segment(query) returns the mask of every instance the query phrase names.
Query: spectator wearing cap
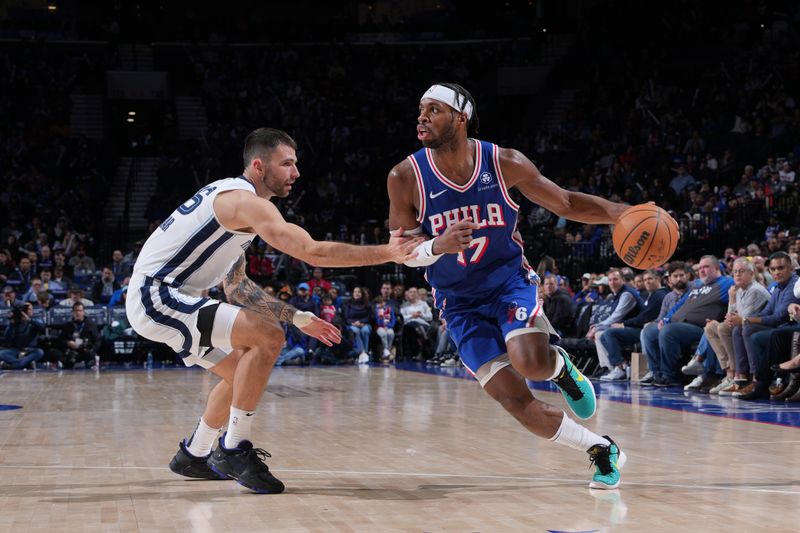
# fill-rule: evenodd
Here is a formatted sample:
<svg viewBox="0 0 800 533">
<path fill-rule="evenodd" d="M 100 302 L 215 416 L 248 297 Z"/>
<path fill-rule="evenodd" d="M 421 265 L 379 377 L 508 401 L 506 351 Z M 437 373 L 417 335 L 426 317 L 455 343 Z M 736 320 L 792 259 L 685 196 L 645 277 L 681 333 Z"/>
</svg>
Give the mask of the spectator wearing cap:
<svg viewBox="0 0 800 533">
<path fill-rule="evenodd" d="M 632 272 L 626 273 L 624 278 L 622 270 L 613 268 L 608 271 L 607 278 L 611 295 L 609 314 L 605 317 L 592 325 L 586 335 L 587 339 L 595 342 L 600 367 L 610 371 L 613 366 L 609 360 L 608 353 L 602 343 L 601 339 L 605 331 L 609 329 L 612 325 L 634 317 L 638 314 L 643 302 L 637 290 L 631 286 L 632 278 Z"/>
<path fill-rule="evenodd" d="M 23 303 L 18 297 L 15 288 L 12 286 L 8 285 L 3 288 L 3 297 L 0 303 L 0 308 L 5 309 L 9 309 L 14 306 Z"/>
<path fill-rule="evenodd" d="M 299 310 L 313 313 L 314 315 L 319 316 L 319 304 L 312 298 L 308 284 L 304 282 L 297 285 L 295 294 L 289 299 L 289 303 Z M 313 338 L 306 339 L 303 339 L 302 343 L 308 351 L 313 351 L 317 346 L 317 341 Z"/>
<path fill-rule="evenodd" d="M 102 274 L 100 279 L 94 283 L 91 292 L 92 300 L 101 305 L 105 305 L 109 303 L 113 295 L 121 287 L 116 278 L 110 265 L 103 268 Z"/>
<path fill-rule="evenodd" d="M 289 302 L 289 299 L 293 296 L 293 292 L 289 286 L 285 285 L 278 290 L 276 294 L 277 298 L 282 301 Z"/>
<path fill-rule="evenodd" d="M 597 288 L 591 284 L 593 276 L 590 273 L 586 272 L 581 277 L 581 289 L 572 297 L 572 301 L 577 305 L 580 305 L 597 300 Z"/>
<path fill-rule="evenodd" d="M 298 309 L 298 310 L 311 312 L 318 316 L 319 310 L 317 304 L 311 296 L 309 285 L 304 282 L 301 283 L 296 286 L 296 294 L 290 298 L 289 303 Z"/>
<path fill-rule="evenodd" d="M 77 303 L 81 303 L 85 307 L 90 307 L 94 305 L 93 301 L 84 297 L 84 290 L 78 285 L 74 284 L 69 288 L 68 297 L 60 302 L 58 306 L 71 307 Z"/>
</svg>

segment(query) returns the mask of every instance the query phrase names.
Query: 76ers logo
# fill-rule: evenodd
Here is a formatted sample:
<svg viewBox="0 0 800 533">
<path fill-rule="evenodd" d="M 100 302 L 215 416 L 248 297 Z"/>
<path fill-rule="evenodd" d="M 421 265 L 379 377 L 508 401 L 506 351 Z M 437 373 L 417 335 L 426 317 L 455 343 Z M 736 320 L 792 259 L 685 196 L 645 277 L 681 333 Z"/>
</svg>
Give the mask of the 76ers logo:
<svg viewBox="0 0 800 533">
<path fill-rule="evenodd" d="M 485 185 L 490 183 L 492 180 L 492 175 L 488 172 L 484 172 L 480 175 L 480 179 L 481 183 Z"/>
<path fill-rule="evenodd" d="M 515 301 L 507 310 L 507 319 L 509 324 L 516 320 L 519 321 L 525 321 L 528 317 L 528 311 L 526 307 L 518 307 Z"/>
</svg>

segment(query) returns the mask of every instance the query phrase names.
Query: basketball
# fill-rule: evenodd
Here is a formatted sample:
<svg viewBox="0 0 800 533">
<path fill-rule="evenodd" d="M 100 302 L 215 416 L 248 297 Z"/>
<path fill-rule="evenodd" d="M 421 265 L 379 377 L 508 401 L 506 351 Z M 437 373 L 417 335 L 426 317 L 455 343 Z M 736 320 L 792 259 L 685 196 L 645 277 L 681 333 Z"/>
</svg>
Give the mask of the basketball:
<svg viewBox="0 0 800 533">
<path fill-rule="evenodd" d="M 629 266 L 642 270 L 657 267 L 668 261 L 676 249 L 680 235 L 678 224 L 664 209 L 652 204 L 640 204 L 627 209 L 618 219 L 613 231 L 612 237 L 614 249 L 620 258 Z"/>
</svg>

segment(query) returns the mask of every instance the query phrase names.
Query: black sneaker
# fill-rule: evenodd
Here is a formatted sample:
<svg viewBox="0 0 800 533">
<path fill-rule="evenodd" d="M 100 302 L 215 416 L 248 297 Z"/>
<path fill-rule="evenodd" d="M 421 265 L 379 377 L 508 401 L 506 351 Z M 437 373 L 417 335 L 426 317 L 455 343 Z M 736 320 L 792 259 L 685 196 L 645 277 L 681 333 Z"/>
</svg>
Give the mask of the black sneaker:
<svg viewBox="0 0 800 533">
<path fill-rule="evenodd" d="M 266 494 L 275 494 L 283 492 L 285 488 L 284 484 L 270 473 L 268 466 L 264 463 L 265 459 L 272 456 L 261 448 L 254 448 L 251 442 L 247 440 L 241 441 L 236 449 L 228 449 L 224 447 L 224 434 L 219 440 L 219 445 L 208 459 L 207 464 L 212 470 L 218 474 L 235 480 L 240 484 L 257 493 Z"/>
<path fill-rule="evenodd" d="M 661 377 L 655 380 L 656 381 L 652 384 L 656 387 L 664 388 L 667 387 L 677 387 L 683 385 L 679 381 Z"/>
<path fill-rule="evenodd" d="M 169 465 L 170 470 L 177 474 L 187 477 L 196 479 L 217 480 L 229 479 L 225 476 L 221 476 L 215 472 L 207 465 L 207 461 L 211 454 L 204 457 L 196 457 L 189 452 L 186 447 L 185 441 L 181 441 L 179 445 L 179 450 L 171 461 Z"/>
</svg>

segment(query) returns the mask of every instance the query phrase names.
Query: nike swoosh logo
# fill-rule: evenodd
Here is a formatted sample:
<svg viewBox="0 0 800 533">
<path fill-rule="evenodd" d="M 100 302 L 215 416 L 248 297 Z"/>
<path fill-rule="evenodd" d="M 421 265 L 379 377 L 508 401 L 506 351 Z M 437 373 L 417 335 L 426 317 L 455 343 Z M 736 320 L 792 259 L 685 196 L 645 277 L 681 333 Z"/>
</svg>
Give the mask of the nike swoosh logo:
<svg viewBox="0 0 800 533">
<path fill-rule="evenodd" d="M 246 413 L 246 416 L 252 416 L 255 414 L 253 413 Z"/>
<path fill-rule="evenodd" d="M 443 190 L 442 190 L 435 194 L 431 191 L 430 193 L 429 191 L 429 197 L 430 199 L 434 199 L 439 196 L 447 192 L 447 189 Z"/>
<path fill-rule="evenodd" d="M 584 378 L 582 374 L 578 374 L 576 381 L 580 382 L 584 381 Z"/>
</svg>

